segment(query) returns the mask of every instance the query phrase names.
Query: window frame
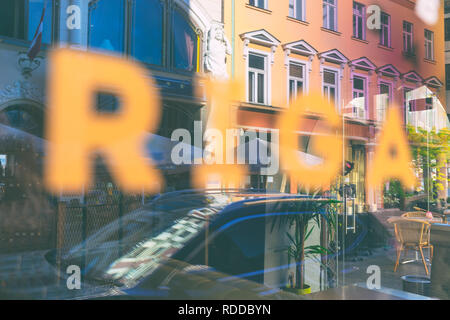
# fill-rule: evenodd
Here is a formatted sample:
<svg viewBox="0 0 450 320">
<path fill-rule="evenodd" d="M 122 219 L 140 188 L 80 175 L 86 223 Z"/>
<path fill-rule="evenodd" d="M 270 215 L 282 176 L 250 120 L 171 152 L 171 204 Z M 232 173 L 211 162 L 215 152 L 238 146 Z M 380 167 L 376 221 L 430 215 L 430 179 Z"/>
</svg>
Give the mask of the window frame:
<svg viewBox="0 0 450 320">
<path fill-rule="evenodd" d="M 353 102 L 355 92 L 361 92 L 361 89 L 355 89 L 354 84 L 355 77 L 363 80 L 363 83 L 364 87 L 362 90 L 363 95 L 364 99 L 364 117 L 360 118 L 362 117 L 355 116 L 354 109 L 353 110 L 353 117 L 357 119 L 363 120 L 367 120 L 368 119 L 369 107 L 369 77 L 370 76 L 359 73 L 354 72 L 351 76 L 352 94 L 352 100 Z"/>
<path fill-rule="evenodd" d="M 163 2 L 163 7 L 162 54 L 162 60 L 161 65 L 149 63 L 138 59 L 132 54 L 133 32 L 133 23 L 135 18 L 133 14 L 133 7 L 135 4 L 135 0 L 122 0 L 124 3 L 124 25 L 123 50 L 122 52 L 114 51 L 114 53 L 119 54 L 123 57 L 134 59 L 154 70 L 156 70 L 186 75 L 191 75 L 202 71 L 203 65 L 203 61 L 202 50 L 203 52 L 202 39 L 203 35 L 202 33 L 182 7 L 178 5 L 168 5 Z M 194 61 L 196 65 L 192 71 L 176 68 L 174 59 L 175 59 L 173 42 L 174 40 L 174 32 L 173 19 L 174 15 L 173 11 L 177 11 L 178 14 L 184 18 L 187 24 L 191 27 L 193 32 L 197 35 L 197 52 L 194 53 L 198 58 Z M 89 42 L 90 32 L 90 28 L 87 29 L 87 46 L 88 50 L 95 50 L 96 48 L 90 46 Z M 88 12 L 88 25 L 90 25 L 89 14 Z M 90 0 L 89 3 L 96 0 Z"/>
<path fill-rule="evenodd" d="M 292 0 L 293 2 L 293 6 L 292 11 L 293 9 L 294 14 L 292 15 L 288 12 L 289 17 L 297 20 L 305 22 L 306 20 L 306 1 L 304 0 Z M 296 15 L 297 11 L 297 7 L 300 1 L 302 8 L 302 17 L 299 17 Z M 289 11 L 291 10 L 291 4 L 289 1 Z"/>
<path fill-rule="evenodd" d="M 248 2 L 248 6 L 249 4 L 250 6 L 266 10 L 268 10 L 268 0 L 249 0 Z M 261 7 L 258 5 L 260 1 L 263 1 L 263 7 Z"/>
<path fill-rule="evenodd" d="M 383 20 L 381 19 L 380 39 L 379 44 L 385 47 L 391 48 L 391 16 L 388 14 L 384 12 L 381 12 L 381 18 L 384 14 L 386 16 L 388 20 L 387 19 L 388 23 L 387 24 L 383 23 Z M 384 39 L 384 29 L 387 29 L 387 39 L 387 44 L 382 40 L 386 40 L 386 39 Z"/>
<path fill-rule="evenodd" d="M 384 105 L 383 119 L 379 120 L 378 113 L 380 109 L 378 105 L 375 106 L 375 115 L 376 121 L 380 122 L 384 122 L 386 119 L 387 112 L 389 109 L 393 104 L 394 83 L 395 82 L 383 79 L 379 79 L 378 82 L 378 93 L 381 97 L 381 86 L 384 85 L 388 86 L 389 90 L 388 97 L 388 103 L 385 107 Z"/>
<path fill-rule="evenodd" d="M 414 24 L 409 22 L 405 20 L 403 20 L 402 37 L 403 35 L 403 53 L 409 55 L 414 55 Z M 412 26 L 411 27 L 411 31 L 410 32 L 405 29 L 405 25 L 406 27 L 408 25 Z M 407 39 L 410 39 L 410 46 L 408 49 L 407 44 Z"/>
<path fill-rule="evenodd" d="M 323 28 L 333 31 L 337 32 L 338 30 L 338 12 L 337 14 L 338 6 L 338 0 L 323 0 L 323 14 L 325 17 L 325 9 L 326 11 L 326 25 L 324 20 L 323 22 Z M 330 26 L 330 7 L 334 8 L 334 25 L 332 29 Z M 334 4 L 329 3 L 328 1 L 334 1 Z"/>
<path fill-rule="evenodd" d="M 9 40 L 15 44 L 23 45 L 21 43 L 31 44 L 33 40 L 34 32 L 33 30 L 31 36 L 29 33 L 29 16 L 28 18 L 29 10 L 29 0 L 24 0 L 23 19 L 23 37 L 18 37 L 18 35 L 10 36 L 0 34 L 0 39 Z M 51 46 L 58 41 L 59 31 L 59 10 L 60 5 L 54 1 L 49 1 L 51 4 L 51 22 L 50 39 L 50 43 L 42 42 L 41 46 L 41 50 L 45 50 L 46 48 Z M 19 24 L 16 20 L 14 25 L 16 28 Z M 18 2 L 16 0 L 16 6 Z M 40 14 L 39 18 L 42 16 Z M 30 37 L 32 39 L 27 39 Z"/>
<path fill-rule="evenodd" d="M 366 40 L 366 23 L 365 25 L 366 17 L 366 7 L 365 5 L 355 1 L 353 1 L 353 8 L 352 6 L 353 13 L 352 18 L 353 16 L 353 37 L 360 40 Z M 358 29 L 359 23 L 358 24 L 359 19 L 362 25 L 362 35 L 359 35 Z M 359 12 L 356 8 L 355 10 L 355 6 L 360 6 L 361 12 Z"/>
<path fill-rule="evenodd" d="M 334 87 L 336 93 L 335 95 L 335 99 L 334 104 L 337 111 L 340 113 L 342 109 L 340 98 L 341 96 L 341 70 L 338 68 L 333 67 L 329 66 L 321 66 L 321 80 L 322 84 L 321 86 L 322 96 L 328 100 L 326 101 L 329 101 L 328 97 L 325 97 L 325 85 L 329 87 Z M 330 72 L 335 74 L 336 78 L 336 83 L 334 86 L 330 84 L 325 84 L 324 74 L 326 72 Z M 330 103 L 333 103 L 331 100 Z"/>
<path fill-rule="evenodd" d="M 303 93 L 308 93 L 309 90 L 308 86 L 307 71 L 309 67 L 308 64 L 301 60 L 292 58 L 288 58 L 287 73 L 287 98 L 288 104 L 292 104 L 293 100 L 291 96 L 291 92 L 290 81 L 292 80 L 296 82 L 301 81 L 303 85 Z M 302 66 L 303 70 L 303 78 L 299 78 L 297 77 L 291 76 L 290 72 L 290 68 L 291 64 Z M 297 90 L 297 86 L 295 86 L 295 96 L 299 95 L 298 94 Z"/>
<path fill-rule="evenodd" d="M 424 33 L 425 51 L 425 58 L 428 60 L 434 61 L 435 56 L 434 43 L 434 32 L 428 29 L 424 29 Z M 431 37 L 431 39 L 428 39 L 427 36 L 427 31 Z M 429 53 L 428 50 L 430 50 L 430 56 L 427 54 Z"/>
<path fill-rule="evenodd" d="M 247 102 L 251 104 L 264 105 L 271 105 L 271 73 L 269 59 L 269 53 L 261 50 L 253 49 L 253 48 L 248 51 L 248 55 L 246 63 L 246 97 Z M 253 72 L 256 74 L 261 74 L 261 69 L 256 69 L 250 68 L 250 56 L 253 55 L 258 56 L 264 58 L 264 91 L 264 102 L 262 103 L 257 102 L 257 86 L 254 86 L 253 96 L 255 101 L 250 101 L 250 80 L 249 73 Z M 258 84 L 257 77 L 255 77 L 255 84 Z"/>
</svg>

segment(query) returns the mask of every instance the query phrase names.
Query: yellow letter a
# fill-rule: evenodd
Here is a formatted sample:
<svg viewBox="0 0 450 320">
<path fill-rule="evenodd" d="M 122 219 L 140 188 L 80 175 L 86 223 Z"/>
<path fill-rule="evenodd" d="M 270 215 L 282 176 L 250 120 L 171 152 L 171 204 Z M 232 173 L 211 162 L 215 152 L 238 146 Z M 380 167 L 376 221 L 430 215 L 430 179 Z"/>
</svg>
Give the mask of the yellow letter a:
<svg viewBox="0 0 450 320">
<path fill-rule="evenodd" d="M 378 145 L 376 148 L 372 166 L 369 166 L 368 178 L 368 182 L 371 187 L 375 187 L 379 186 L 384 182 L 393 178 L 400 180 L 405 187 L 414 187 L 416 179 L 411 167 L 411 158 L 406 136 L 401 123 L 399 112 L 397 106 L 389 109 L 387 118 L 379 138 Z"/>
</svg>

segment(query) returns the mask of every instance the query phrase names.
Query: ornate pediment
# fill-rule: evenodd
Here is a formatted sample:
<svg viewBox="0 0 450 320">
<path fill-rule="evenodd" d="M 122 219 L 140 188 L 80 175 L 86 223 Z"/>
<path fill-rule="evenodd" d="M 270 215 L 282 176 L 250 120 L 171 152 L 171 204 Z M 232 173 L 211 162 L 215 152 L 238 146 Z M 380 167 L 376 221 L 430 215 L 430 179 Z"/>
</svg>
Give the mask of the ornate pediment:
<svg viewBox="0 0 450 320">
<path fill-rule="evenodd" d="M 424 83 L 428 86 L 435 88 L 439 88 L 443 86 L 443 84 L 435 75 L 424 80 Z"/>
<path fill-rule="evenodd" d="M 264 46 L 270 48 L 270 58 L 272 65 L 274 62 L 274 55 L 276 48 L 280 45 L 280 41 L 264 29 L 254 31 L 245 33 L 240 35 L 241 38 L 244 42 L 244 59 L 247 59 L 249 48 L 249 43 L 252 43 Z"/>
<path fill-rule="evenodd" d="M 301 41 L 297 41 L 289 43 L 283 45 L 283 50 L 288 50 L 292 53 L 293 53 L 305 56 L 313 56 L 315 55 L 319 52 L 315 49 L 309 44 L 304 40 L 299 40 Z"/>
<path fill-rule="evenodd" d="M 422 77 L 416 72 L 415 71 L 411 71 L 402 75 L 402 78 L 407 81 L 412 82 L 416 82 L 416 83 L 424 81 Z"/>
<path fill-rule="evenodd" d="M 361 57 L 361 58 L 350 61 L 349 65 L 358 69 L 360 69 L 368 71 L 372 71 L 376 69 L 376 65 L 370 61 L 367 57 Z"/>
<path fill-rule="evenodd" d="M 401 72 L 394 66 L 392 64 L 389 64 L 385 65 L 376 69 L 376 72 L 383 75 L 384 76 L 390 77 L 397 78 L 401 76 Z"/>
<path fill-rule="evenodd" d="M 338 50 L 337 49 L 334 49 L 324 52 L 318 54 L 318 57 L 322 60 L 333 63 L 342 64 L 348 63 L 349 59 Z"/>
<path fill-rule="evenodd" d="M 281 42 L 267 31 L 263 29 L 250 32 L 248 32 L 240 35 L 241 39 L 244 41 L 268 47 L 273 47 L 273 46 L 277 47 L 280 43 Z"/>
</svg>

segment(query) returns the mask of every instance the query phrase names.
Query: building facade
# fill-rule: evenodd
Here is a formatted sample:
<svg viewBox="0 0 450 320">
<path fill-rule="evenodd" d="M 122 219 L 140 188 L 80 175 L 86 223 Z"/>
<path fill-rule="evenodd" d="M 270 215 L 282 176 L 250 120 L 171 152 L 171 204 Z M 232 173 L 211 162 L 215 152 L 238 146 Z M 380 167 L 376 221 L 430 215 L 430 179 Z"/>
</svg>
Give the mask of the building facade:
<svg viewBox="0 0 450 320">
<path fill-rule="evenodd" d="M 54 215 L 43 205 L 33 211 L 25 206 L 26 201 L 22 201 L 27 192 L 24 188 L 36 188 L 30 191 L 31 196 L 42 192 L 42 170 L 35 169 L 32 174 L 37 176 L 21 182 L 18 176 L 23 168 L 24 149 L 43 145 L 47 104 L 46 93 L 48 54 L 51 47 L 68 47 L 78 50 L 85 50 L 114 55 L 136 61 L 148 70 L 148 76 L 153 77 L 161 94 L 163 111 L 158 134 L 168 139 L 160 139 L 166 143 L 175 129 L 183 128 L 192 131 L 196 120 L 200 121 L 204 119 L 205 100 L 196 96 L 194 83 L 207 72 L 205 55 L 208 49 L 208 36 L 211 30 L 222 27 L 222 0 L 6 0 L 0 2 L 0 121 L 1 136 L 0 160 L 3 170 L 0 179 L 0 189 L 12 190 L 10 186 L 18 187 L 14 192 L 20 198 L 13 200 L 26 207 L 15 210 L 2 210 L 1 241 L 6 244 L 18 242 L 16 237 L 23 238 L 24 243 L 37 243 L 36 237 L 52 242 L 53 238 Z M 118 99 L 110 94 L 98 92 L 97 107 L 100 112 L 111 112 L 118 108 Z M 30 59 L 27 54 L 40 23 L 42 15 L 42 45 L 35 59 Z M 189 185 L 189 177 L 173 177 L 175 170 L 165 171 L 167 185 L 181 188 Z M 107 195 L 111 182 L 105 180 L 94 187 L 94 193 Z M 25 147 L 17 142 L 22 136 L 9 128 L 19 129 L 32 137 Z M 82 196 L 69 198 L 84 201 Z M 43 149 L 36 157 L 42 159 Z M 40 215 L 39 210 L 48 210 Z"/>
<path fill-rule="evenodd" d="M 368 166 L 373 158 L 377 135 L 385 118 L 387 109 L 391 105 L 400 109 L 405 124 L 416 124 L 415 111 L 428 104 L 445 106 L 444 73 L 444 42 L 443 9 L 441 5 L 438 23 L 431 26 L 424 23 L 415 13 L 415 1 L 397 0 L 372 1 L 312 0 L 233 0 L 225 2 L 224 19 L 227 36 L 232 40 L 233 60 L 228 64 L 230 74 L 236 79 L 246 83 L 246 91 L 239 104 L 237 125 L 242 128 L 252 128 L 277 132 L 276 119 L 297 95 L 318 92 L 334 104 L 338 113 L 345 116 L 342 131 L 346 141 L 345 160 L 354 163 L 354 170 L 346 177 L 344 182 L 353 185 L 358 211 L 372 211 L 383 207 L 382 190 L 373 190 L 366 187 L 365 180 Z M 310 114 L 303 128 L 297 128 L 302 139 L 302 152 L 310 153 L 309 143 L 315 135 L 326 134 L 320 119 Z M 299 192 L 303 186 L 292 183 L 279 183 L 274 187 L 284 191 Z M 430 121 L 447 123 L 435 112 Z M 330 184 L 330 189 L 341 184 L 339 180 Z M 373 25 L 374 17 L 379 19 L 379 24 Z"/>
</svg>

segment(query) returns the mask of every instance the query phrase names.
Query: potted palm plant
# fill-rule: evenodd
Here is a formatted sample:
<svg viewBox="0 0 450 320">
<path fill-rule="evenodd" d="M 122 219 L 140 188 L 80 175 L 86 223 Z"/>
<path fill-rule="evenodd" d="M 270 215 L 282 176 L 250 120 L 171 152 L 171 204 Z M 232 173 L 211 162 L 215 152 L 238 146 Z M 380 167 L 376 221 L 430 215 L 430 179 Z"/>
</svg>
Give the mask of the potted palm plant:
<svg viewBox="0 0 450 320">
<path fill-rule="evenodd" d="M 329 210 L 329 205 L 339 202 L 335 200 L 323 199 L 299 199 L 290 209 L 293 214 L 281 216 L 272 224 L 272 231 L 276 223 L 280 227 L 284 226 L 288 228 L 286 235 L 289 240 L 289 244 L 286 250 L 288 257 L 288 264 L 291 264 L 291 260 L 295 262 L 295 279 L 289 286 L 282 289 L 301 295 L 310 293 L 311 289 L 309 285 L 305 284 L 305 259 L 310 258 L 314 259 L 322 265 L 323 260 L 316 258 L 330 253 L 330 250 L 326 244 L 318 245 L 305 245 L 315 228 L 323 225 L 323 221 L 327 222 L 330 231 L 332 231 L 334 224 L 334 220 Z"/>
</svg>

